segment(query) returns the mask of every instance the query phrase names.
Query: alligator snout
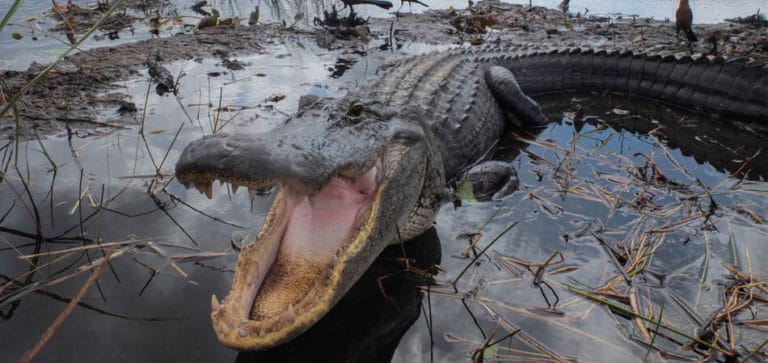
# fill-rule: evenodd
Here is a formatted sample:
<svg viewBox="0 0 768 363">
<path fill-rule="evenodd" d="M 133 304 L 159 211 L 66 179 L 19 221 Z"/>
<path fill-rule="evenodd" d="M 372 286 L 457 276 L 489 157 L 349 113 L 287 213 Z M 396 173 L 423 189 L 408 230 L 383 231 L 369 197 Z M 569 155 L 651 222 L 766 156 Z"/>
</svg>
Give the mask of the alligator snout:
<svg viewBox="0 0 768 363">
<path fill-rule="evenodd" d="M 382 122 L 360 122 L 348 125 L 331 125 L 319 120 L 295 119 L 266 133 L 220 134 L 208 135 L 189 144 L 182 153 L 176 165 L 176 175 L 186 187 L 193 186 L 211 198 L 211 183 L 215 180 L 229 182 L 236 188 L 243 186 L 256 193 L 267 191 L 279 183 L 290 186 L 295 191 L 306 194 L 313 194 L 326 186 L 335 176 L 351 180 L 358 179 L 371 169 L 381 158 L 384 149 L 393 143 L 411 145 L 425 140 L 424 130 L 410 123 L 395 118 Z"/>
</svg>

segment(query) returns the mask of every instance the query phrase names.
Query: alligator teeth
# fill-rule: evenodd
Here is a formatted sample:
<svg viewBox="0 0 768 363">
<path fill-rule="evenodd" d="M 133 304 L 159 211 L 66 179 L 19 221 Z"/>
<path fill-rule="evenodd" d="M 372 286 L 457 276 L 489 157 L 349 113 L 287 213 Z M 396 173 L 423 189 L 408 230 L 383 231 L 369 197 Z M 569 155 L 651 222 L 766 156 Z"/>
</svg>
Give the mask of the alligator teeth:
<svg viewBox="0 0 768 363">
<path fill-rule="evenodd" d="M 212 191 L 213 187 L 211 182 L 207 182 L 203 181 L 204 182 L 193 182 L 193 186 L 202 194 L 205 194 L 208 199 L 212 199 L 212 196 L 213 192 Z"/>
<path fill-rule="evenodd" d="M 249 197 L 251 202 L 253 202 L 256 197 L 258 193 L 258 191 L 256 188 L 252 187 L 248 187 L 248 191 Z"/>
<path fill-rule="evenodd" d="M 243 338 L 247 337 L 248 335 L 248 334 L 247 330 L 243 328 L 239 328 L 237 331 L 238 335 Z"/>
<path fill-rule="evenodd" d="M 287 311 L 281 315 L 280 319 L 284 321 L 289 324 L 293 324 L 295 320 L 296 316 L 295 310 L 292 304 L 290 304 Z"/>
<path fill-rule="evenodd" d="M 275 187 L 275 184 L 271 182 L 265 181 L 258 189 L 260 195 L 267 195 L 273 191 Z"/>
<path fill-rule="evenodd" d="M 339 262 L 339 258 L 335 255 L 333 255 L 330 262 L 330 267 L 332 268 L 336 266 Z"/>
<path fill-rule="evenodd" d="M 221 306 L 221 305 L 217 298 L 215 294 L 214 293 L 211 297 L 211 307 L 213 312 L 220 310 Z"/>
<path fill-rule="evenodd" d="M 312 208 L 315 208 L 317 200 L 317 195 L 309 195 L 308 198 L 309 203 Z"/>
<path fill-rule="evenodd" d="M 222 335 L 226 335 L 229 334 L 230 330 L 230 328 L 225 324 L 217 324 L 216 330 L 217 329 Z"/>
<path fill-rule="evenodd" d="M 239 189 L 239 184 L 235 183 L 231 183 L 232 193 L 235 194 L 236 194 L 238 189 Z"/>
</svg>

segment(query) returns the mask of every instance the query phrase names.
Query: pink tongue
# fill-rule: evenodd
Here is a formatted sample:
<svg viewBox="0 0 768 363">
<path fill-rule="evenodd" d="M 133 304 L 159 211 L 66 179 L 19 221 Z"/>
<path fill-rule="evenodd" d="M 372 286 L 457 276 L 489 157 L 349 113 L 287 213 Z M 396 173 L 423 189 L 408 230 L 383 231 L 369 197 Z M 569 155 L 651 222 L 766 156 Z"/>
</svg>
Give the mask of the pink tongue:
<svg viewBox="0 0 768 363">
<path fill-rule="evenodd" d="M 303 196 L 291 213 L 281 246 L 281 253 L 288 253 L 293 256 L 300 256 L 313 260 L 320 260 L 329 261 L 347 238 L 361 208 L 374 193 L 376 187 L 375 183 L 376 167 L 352 184 L 340 178 L 335 178 L 323 189 L 317 195 L 310 197 L 314 200 L 310 203 L 309 197 Z"/>
</svg>

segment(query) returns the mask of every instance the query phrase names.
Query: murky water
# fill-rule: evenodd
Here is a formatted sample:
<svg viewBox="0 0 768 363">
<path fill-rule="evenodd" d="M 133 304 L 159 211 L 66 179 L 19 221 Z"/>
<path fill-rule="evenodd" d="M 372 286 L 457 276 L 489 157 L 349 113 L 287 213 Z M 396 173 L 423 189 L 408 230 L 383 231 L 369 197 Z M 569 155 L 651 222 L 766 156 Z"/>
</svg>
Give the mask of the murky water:
<svg viewBox="0 0 768 363">
<path fill-rule="evenodd" d="M 543 131 L 515 160 L 523 190 L 501 201 L 444 207 L 436 220 L 436 236 L 442 245 L 440 284 L 427 297 L 403 300 L 400 311 L 421 313 L 411 327 L 412 315 L 380 315 L 399 323 L 367 333 L 350 333 L 349 328 L 325 331 L 286 349 L 305 354 L 327 347 L 356 346 L 322 339 L 347 336 L 370 336 L 379 342 L 394 339 L 393 361 L 463 361 L 488 338 L 494 342 L 518 327 L 534 341 L 562 356 L 591 361 L 621 361 L 645 355 L 647 348 L 622 335 L 632 323 L 567 292 L 565 285 L 583 289 L 598 288 L 619 275 L 597 237 L 632 248 L 644 243 L 653 251 L 644 263 L 647 272 L 635 281 L 643 312 L 664 305 L 664 323 L 690 331 L 694 325 L 682 311 L 687 305 L 705 320 L 722 305 L 720 290 L 730 282 L 723 263 L 733 264 L 765 281 L 768 228 L 753 221 L 753 216 L 768 217 L 768 186 L 764 182 L 768 169 L 761 155 L 765 140 L 727 125 L 656 105 L 629 107 L 625 99 L 596 97 L 576 101 L 602 120 L 582 125 L 571 118 L 571 98 L 543 100 L 553 118 L 564 120 Z M 171 74 L 185 73 L 178 98 L 152 94 L 145 77 L 121 83 L 146 115 L 141 133 L 138 126 L 92 135 L 63 135 L 43 140 L 0 143 L 0 330 L 0 361 L 14 361 L 33 346 L 84 283 L 90 272 L 79 272 L 104 256 L 98 244 L 121 244 L 123 248 L 38 355 L 40 361 L 231 361 L 239 358 L 218 343 L 210 327 L 210 294 L 226 295 L 236 254 L 228 237 L 232 232 L 257 226 L 269 204 L 268 198 L 249 199 L 246 189 L 234 193 L 226 186 L 215 185 L 213 200 L 183 186 L 169 178 L 178 155 L 187 143 L 221 125 L 230 132 L 269 129 L 294 110 L 299 96 L 308 93 L 335 97 L 372 75 L 385 58 L 380 55 L 363 58 L 339 78 L 330 78 L 339 55 L 298 40 L 289 39 L 271 46 L 267 54 L 237 58 L 252 65 L 241 71 L 227 71 L 214 60 L 170 64 Z M 500 238 L 483 258 L 458 281 L 459 294 L 448 286 L 471 260 L 458 257 L 468 243 L 457 235 L 482 230 L 481 249 L 514 223 L 518 223 Z M 538 309 L 547 306 L 531 272 L 503 257 L 542 263 L 559 250 L 564 264 L 548 269 L 543 290 L 551 302 L 558 293 L 560 315 Z M 516 339 L 505 339 L 494 354 L 528 361 L 543 353 Z M 752 348 L 766 338 L 760 330 L 742 329 L 739 338 Z M 413 43 L 388 56 L 427 52 L 433 48 Z M 345 305 L 340 316 L 354 316 L 353 326 L 363 325 L 362 318 L 385 313 L 352 315 L 356 307 Z M 645 177 L 656 164 L 668 181 Z M 388 306 L 372 288 L 375 305 L 365 304 L 366 309 Z M 28 61 L 2 53 L 11 65 Z M 249 9 L 254 3 L 242 1 L 231 9 Z M 674 351 L 673 344 L 660 338 L 659 346 Z M 557 274 L 551 271 L 563 265 L 574 269 Z M 287 96 L 279 102 L 267 100 L 274 94 Z M 596 2 L 589 12 L 603 12 Z M 282 359 L 290 360 L 289 352 L 280 352 Z M 651 7 L 644 1 L 637 11 Z M 637 10 L 605 10 L 631 13 Z"/>
<path fill-rule="evenodd" d="M 589 290 L 597 288 L 620 276 L 594 233 L 599 233 L 605 241 L 628 247 L 651 242 L 654 252 L 644 269 L 654 272 L 634 281 L 644 310 L 666 305 L 664 320 L 689 330 L 695 326 L 683 310 L 687 307 L 704 320 L 720 310 L 721 299 L 710 293 L 728 284 L 724 264 L 752 264 L 752 270 L 765 276 L 764 247 L 767 228 L 753 225 L 749 218 L 734 212 L 742 205 L 765 216 L 766 183 L 756 183 L 760 197 L 745 189 L 734 193 L 740 181 L 727 175 L 737 170 L 743 158 L 719 158 L 731 144 L 758 152 L 765 142 L 740 135 L 723 143 L 724 150 L 714 146 L 712 137 L 695 130 L 723 128 L 716 123 L 680 128 L 662 118 L 642 118 L 643 111 L 619 117 L 606 99 L 598 97 L 590 109 L 611 127 L 588 125 L 575 129 L 566 113 L 562 124 L 549 127 L 516 161 L 524 190 L 501 202 L 476 204 L 456 210 L 446 205 L 438 216 L 437 225 L 443 244 L 444 281 L 452 282 L 469 261 L 458 257 L 468 242 L 456 236 L 486 226 L 480 247 L 484 247 L 513 223 L 519 223 L 491 247 L 491 258 L 485 258 L 459 281 L 459 294 L 446 287 L 431 294 L 431 327 L 436 333 L 432 352 L 438 361 L 460 361 L 490 337 L 495 341 L 518 328 L 529 337 L 506 340 L 492 353 L 498 358 L 528 360 L 547 355 L 537 344 L 553 351 L 555 356 L 602 362 L 641 360 L 648 348 L 628 341 L 621 331 L 631 331 L 631 322 L 606 314 L 580 298 L 565 293 L 566 286 Z M 424 314 L 403 339 L 395 357 L 406 362 L 414 355 L 425 357 L 430 353 L 428 315 Z M 702 195 L 704 186 L 708 187 L 719 209 L 714 220 L 683 223 L 690 208 L 685 196 Z M 637 167 L 643 167 L 647 155 L 672 182 L 655 191 L 631 187 Z M 561 252 L 564 261 L 550 270 L 567 267 L 575 270 L 545 278 L 551 288 L 534 286 L 536 267 L 528 269 L 503 258 L 541 264 Z M 646 192 L 648 199 L 665 207 L 652 211 L 636 212 L 612 198 L 635 201 Z M 568 100 L 542 100 L 551 114 L 563 112 Z M 651 136 L 643 132 L 662 126 L 674 128 L 673 132 Z M 764 340 L 763 332 L 752 331 L 740 338 Z M 712 202 L 694 198 L 702 209 L 710 208 Z M 545 311 L 557 297 L 557 313 Z M 647 232 L 667 230 L 670 225 L 678 225 L 660 236 Z M 662 349 L 673 349 L 668 341 L 659 343 Z M 659 140 L 680 149 L 660 147 Z M 687 137 L 702 142 L 686 142 Z M 618 106 L 627 100 L 616 100 Z"/>
</svg>

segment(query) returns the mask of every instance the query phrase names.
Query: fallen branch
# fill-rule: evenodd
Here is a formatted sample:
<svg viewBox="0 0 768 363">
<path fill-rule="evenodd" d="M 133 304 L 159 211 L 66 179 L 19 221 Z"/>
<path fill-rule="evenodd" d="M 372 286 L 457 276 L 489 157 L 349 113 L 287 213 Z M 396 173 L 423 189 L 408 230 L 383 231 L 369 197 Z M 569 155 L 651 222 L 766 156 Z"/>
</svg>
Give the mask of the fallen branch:
<svg viewBox="0 0 768 363">
<path fill-rule="evenodd" d="M 111 257 L 113 253 L 111 251 L 102 259 L 101 263 L 97 265 L 95 269 L 77 293 L 41 337 L 32 349 L 27 351 L 18 362 L 23 363 L 30 362 L 40 351 L 67 317 L 68 317 L 78 303 L 83 297 L 91 285 L 93 285 L 98 277 L 103 271 Z"/>
</svg>

